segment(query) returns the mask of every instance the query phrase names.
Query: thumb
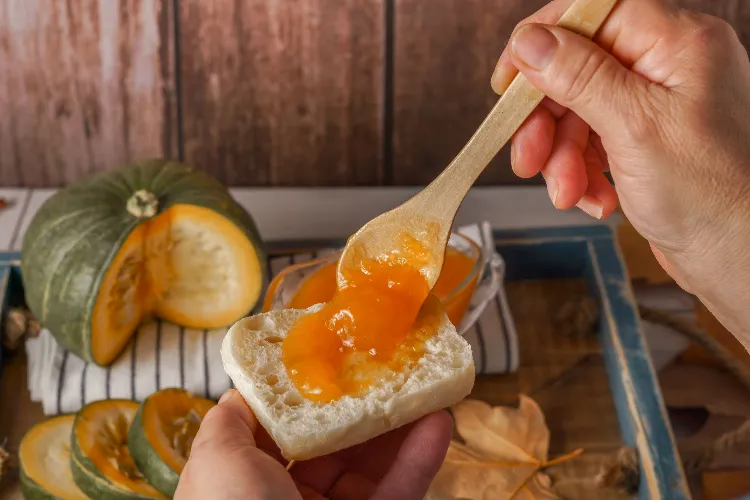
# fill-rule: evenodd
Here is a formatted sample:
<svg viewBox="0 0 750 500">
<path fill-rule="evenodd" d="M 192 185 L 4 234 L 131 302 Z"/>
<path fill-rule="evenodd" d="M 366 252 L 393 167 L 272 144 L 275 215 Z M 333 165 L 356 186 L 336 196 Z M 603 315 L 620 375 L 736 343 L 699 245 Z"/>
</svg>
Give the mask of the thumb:
<svg viewBox="0 0 750 500">
<path fill-rule="evenodd" d="M 515 33 L 509 44 L 511 61 L 535 87 L 556 102 L 572 110 L 587 122 L 602 137 L 608 132 L 621 133 L 623 124 L 634 118 L 632 112 L 635 98 L 648 90 L 647 80 L 623 67 L 616 59 L 590 40 L 560 27 L 537 24 L 526 24 Z"/>
<path fill-rule="evenodd" d="M 301 498 L 291 477 L 281 464 L 269 455 L 257 448 L 254 433 L 258 425 L 257 421 L 241 395 L 235 390 L 230 390 L 222 396 L 221 401 L 206 414 L 192 445 L 190 456 L 183 470 L 174 496 L 175 500 L 194 500 L 210 498 L 233 499 L 238 498 L 269 499 L 282 498 L 297 499 Z"/>
<path fill-rule="evenodd" d="M 217 405 L 206 414 L 192 445 L 191 454 L 198 452 L 207 444 L 213 448 L 221 447 L 226 444 L 232 447 L 236 445 L 245 446 L 255 446 L 254 432 L 257 426 L 257 420 L 238 391 L 231 389 L 222 396 Z"/>
</svg>

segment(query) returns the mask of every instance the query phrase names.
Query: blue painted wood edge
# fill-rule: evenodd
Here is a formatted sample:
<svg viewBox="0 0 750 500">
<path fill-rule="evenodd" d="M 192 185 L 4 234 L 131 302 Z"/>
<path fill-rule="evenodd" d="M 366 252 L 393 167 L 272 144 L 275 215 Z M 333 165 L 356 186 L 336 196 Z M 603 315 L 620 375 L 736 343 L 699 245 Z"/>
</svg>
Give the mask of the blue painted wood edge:
<svg viewBox="0 0 750 500">
<path fill-rule="evenodd" d="M 20 252 L 0 252 L 0 339 L 3 335 L 3 329 L 5 322 L 5 316 L 10 309 L 11 305 L 22 298 L 19 293 L 22 295 L 22 287 L 20 281 Z M 2 374 L 3 356 L 4 355 L 2 343 L 0 341 L 0 375 Z"/>
<path fill-rule="evenodd" d="M 4 261 L 0 259 L 0 339 L 3 338 L 3 330 L 5 323 L 5 316 L 9 310 L 10 298 L 10 279 L 11 267 L 9 261 Z M 0 342 L 0 376 L 2 375 L 3 363 L 3 342 Z"/>
<path fill-rule="evenodd" d="M 593 225 L 591 226 L 580 226 L 501 230 L 492 231 L 495 239 L 504 242 L 513 242 L 517 244 L 522 244 L 528 240 L 537 240 L 552 241 L 556 240 L 575 241 L 586 241 L 593 238 L 612 238 L 612 231 L 608 225 Z M 317 239 L 286 241 L 270 241 L 265 243 L 269 252 L 287 252 L 297 250 L 301 251 L 328 247 L 335 248 L 343 246 L 346 242 L 345 238 L 339 239 Z"/>
<path fill-rule="evenodd" d="M 639 499 L 689 499 L 690 495 L 658 382 L 640 326 L 640 318 L 623 258 L 617 245 L 613 228 L 608 226 L 588 226 L 590 227 L 544 228 L 495 232 L 498 248 L 506 261 L 506 271 L 508 280 L 540 279 L 547 277 L 565 278 L 586 277 L 589 290 L 599 301 L 601 311 L 599 332 L 605 363 L 625 444 L 634 446 L 638 449 L 641 465 L 641 481 Z"/>
<path fill-rule="evenodd" d="M 641 331 L 637 305 L 616 239 L 613 234 L 611 238 L 592 238 L 587 243 L 590 260 L 587 276 L 597 285 L 590 288 L 598 292 L 601 310 L 599 327 L 605 362 L 625 442 L 638 448 L 641 467 L 640 499 L 687 499 L 691 498 L 656 374 L 650 359 L 645 339 Z"/>
<path fill-rule="evenodd" d="M 20 265 L 21 253 L 19 252 L 0 252 L 0 265 L 6 264 L 10 265 L 11 263 L 16 264 L 16 263 Z"/>
<path fill-rule="evenodd" d="M 497 240 L 521 242 L 528 240 L 540 241 L 561 240 L 585 240 L 601 238 L 608 239 L 613 239 L 613 228 L 606 224 L 599 224 L 587 226 L 570 226 L 560 227 L 516 229 L 494 230 L 493 233 Z"/>
</svg>

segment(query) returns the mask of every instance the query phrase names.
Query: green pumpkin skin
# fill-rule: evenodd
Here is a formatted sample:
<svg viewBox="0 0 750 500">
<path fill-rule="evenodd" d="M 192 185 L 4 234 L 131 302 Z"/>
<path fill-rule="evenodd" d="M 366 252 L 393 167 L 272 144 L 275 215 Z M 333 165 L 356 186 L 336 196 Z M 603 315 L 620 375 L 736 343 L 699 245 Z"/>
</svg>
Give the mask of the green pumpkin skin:
<svg viewBox="0 0 750 500">
<path fill-rule="evenodd" d="M 162 493 L 170 497 L 174 495 L 180 479 L 180 473 L 169 465 L 160 454 L 157 447 L 152 443 L 161 441 L 160 436 L 150 436 L 144 423 L 146 419 L 161 418 L 172 418 L 184 416 L 186 411 L 194 412 L 194 416 L 202 421 L 206 414 L 216 405 L 215 401 L 196 396 L 181 388 L 167 388 L 154 393 L 142 402 L 130 426 L 128 434 L 128 446 L 132 458 L 140 472 L 152 486 Z M 167 452 L 176 451 L 170 448 L 161 452 Z M 155 427 L 159 430 L 160 426 L 151 426 L 151 433 Z M 168 435 L 166 441 L 171 441 Z"/>
<path fill-rule="evenodd" d="M 126 491 L 112 485 L 101 476 L 88 470 L 75 456 L 71 456 L 71 469 L 74 480 L 80 489 L 88 496 L 93 499 L 110 500 L 152 500 L 159 497 L 142 495 L 137 493 Z"/>
<path fill-rule="evenodd" d="M 168 496 L 173 497 L 179 481 L 180 475 L 166 464 L 159 456 L 151 445 L 143 431 L 143 405 L 141 405 L 131 425 L 128 435 L 128 447 L 135 464 L 146 479 L 155 489 Z"/>
<path fill-rule="evenodd" d="M 104 475 L 93 462 L 83 452 L 77 438 L 76 429 L 80 422 L 85 426 L 86 418 L 85 414 L 94 408 L 98 411 L 104 411 L 114 413 L 118 411 L 127 411 L 127 406 L 135 405 L 134 401 L 113 399 L 93 402 L 83 407 L 76 416 L 71 435 L 71 470 L 74 481 L 83 492 L 92 499 L 113 500 L 150 500 L 157 499 L 161 500 L 165 498 L 154 489 L 154 495 L 141 494 L 119 487 Z"/>
<path fill-rule="evenodd" d="M 259 260 L 261 288 L 265 288 L 268 279 L 265 262 L 266 254 L 253 219 L 230 195 L 225 187 L 208 175 L 179 163 L 161 160 L 147 160 L 88 177 L 63 188 L 46 201 L 33 218 L 24 236 L 22 250 L 22 273 L 26 299 L 30 310 L 66 349 L 91 362 L 104 365 L 94 358 L 91 346 L 92 316 L 102 280 L 123 243 L 141 221 L 127 210 L 128 202 L 137 191 L 145 190 L 156 195 L 159 205 L 155 216 L 178 204 L 192 205 L 208 209 L 228 220 L 241 230 L 255 249 Z"/>
<path fill-rule="evenodd" d="M 70 478 L 57 476 L 56 467 L 60 465 L 69 467 L 70 454 L 69 449 L 70 436 L 75 416 L 62 413 L 38 423 L 26 432 L 20 444 L 18 454 L 19 480 L 23 497 L 29 500 L 71 500 L 71 494 L 75 498 L 87 498 L 82 491 L 73 492 L 68 489 L 66 484 Z M 67 455 L 67 464 L 61 464 L 61 452 Z M 57 458 L 47 461 L 48 456 Z M 36 480 L 31 477 L 36 474 Z"/>
<path fill-rule="evenodd" d="M 34 481 L 27 475 L 22 466 L 19 471 L 19 480 L 23 497 L 26 500 L 65 500 L 51 494 Z"/>
</svg>

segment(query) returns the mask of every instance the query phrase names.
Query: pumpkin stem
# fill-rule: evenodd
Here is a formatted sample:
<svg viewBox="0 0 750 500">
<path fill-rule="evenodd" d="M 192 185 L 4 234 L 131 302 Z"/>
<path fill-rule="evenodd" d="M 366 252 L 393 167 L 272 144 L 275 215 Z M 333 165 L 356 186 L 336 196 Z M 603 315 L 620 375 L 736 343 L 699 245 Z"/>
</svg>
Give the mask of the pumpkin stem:
<svg viewBox="0 0 750 500">
<path fill-rule="evenodd" d="M 152 193 L 146 190 L 137 190 L 128 200 L 126 206 L 129 213 L 135 217 L 140 218 L 150 218 L 157 214 L 158 206 L 158 198 Z"/>
</svg>

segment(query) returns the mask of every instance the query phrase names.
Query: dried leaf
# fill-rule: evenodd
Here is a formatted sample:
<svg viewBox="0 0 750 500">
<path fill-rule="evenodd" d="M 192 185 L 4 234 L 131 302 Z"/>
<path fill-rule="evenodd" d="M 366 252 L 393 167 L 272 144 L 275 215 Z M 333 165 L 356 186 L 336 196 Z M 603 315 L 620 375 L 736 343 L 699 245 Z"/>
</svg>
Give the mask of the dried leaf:
<svg viewBox="0 0 750 500">
<path fill-rule="evenodd" d="M 3 445 L 0 445 L 0 480 L 2 480 L 5 472 L 10 466 L 10 455 L 5 449 Z"/>
<path fill-rule="evenodd" d="M 431 500 L 464 499 L 474 500 L 547 499 L 558 499 L 557 495 L 552 491 L 550 478 L 539 471 L 548 465 L 574 457 L 578 452 L 551 462 L 547 461 L 550 436 L 542 411 L 532 399 L 521 395 L 519 408 L 495 407 L 478 400 L 465 400 L 453 408 L 457 431 L 466 444 L 452 441 L 445 460 L 431 487 L 427 498 Z"/>
<path fill-rule="evenodd" d="M 2 329 L 3 334 L 2 343 L 9 351 L 13 351 L 20 347 L 23 341 L 27 337 L 36 337 L 41 329 L 39 323 L 31 312 L 26 307 L 17 307 L 11 309 L 6 316 Z"/>
<path fill-rule="evenodd" d="M 507 494 L 520 490 L 526 482 L 538 469 L 538 465 L 534 463 L 518 463 L 510 465 L 499 465 L 484 458 L 469 448 L 454 441 L 449 448 L 446 458 L 432 486 L 436 490 L 449 494 L 446 498 L 491 499 L 513 498 Z"/>
<path fill-rule="evenodd" d="M 458 404 L 453 410 L 458 432 L 468 446 L 480 452 L 490 459 L 497 461 L 538 465 L 546 461 L 550 436 L 541 410 L 535 402 L 527 397 L 521 395 L 519 408 L 501 407 L 493 407 L 484 402 L 476 400 L 466 400 Z"/>
<path fill-rule="evenodd" d="M 550 477 L 546 474 L 538 472 L 521 488 L 514 498 L 514 500 L 559 500 L 559 496 L 553 491 Z"/>
</svg>

